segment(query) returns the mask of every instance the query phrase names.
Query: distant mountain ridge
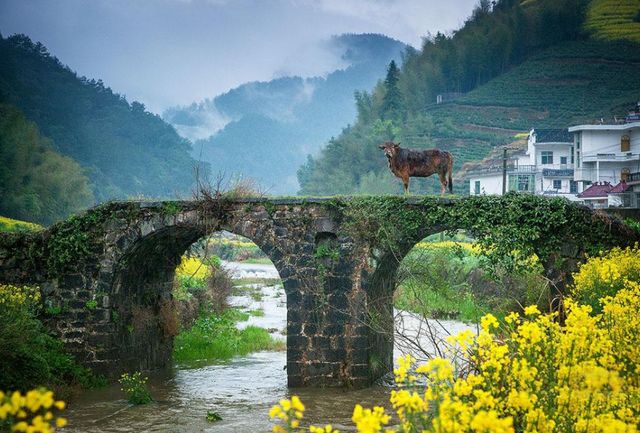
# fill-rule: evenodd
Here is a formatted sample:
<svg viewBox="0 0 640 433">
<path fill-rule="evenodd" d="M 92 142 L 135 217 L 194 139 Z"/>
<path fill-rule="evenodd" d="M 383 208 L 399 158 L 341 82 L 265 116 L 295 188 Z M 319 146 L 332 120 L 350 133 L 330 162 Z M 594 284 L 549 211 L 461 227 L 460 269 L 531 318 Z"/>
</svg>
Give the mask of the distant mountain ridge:
<svg viewBox="0 0 640 433">
<path fill-rule="evenodd" d="M 48 52 L 42 44 L 33 42 L 25 35 L 16 35 L 6 38 L 0 37 L 0 102 L 16 107 L 31 121 L 35 122 L 42 134 L 53 141 L 53 149 L 61 154 L 72 158 L 81 165 L 90 181 L 93 195 L 97 201 L 134 196 L 170 197 L 190 193 L 196 161 L 190 156 L 192 145 L 158 116 L 146 111 L 144 105 L 138 102 L 129 103 L 124 97 L 114 92 L 100 81 L 80 77 Z"/>
<path fill-rule="evenodd" d="M 293 193 L 297 191 L 296 171 L 310 153 L 315 153 L 333 136 L 339 134 L 344 126 L 355 121 L 354 91 L 369 91 L 385 73 L 386 67 L 391 60 L 400 61 L 407 46 L 399 41 L 377 34 L 349 34 L 332 37 L 326 46 L 338 55 L 345 67 L 332 72 L 324 77 L 282 77 L 266 82 L 246 83 L 223 94 L 186 107 L 177 107 L 166 110 L 162 117 L 174 126 L 182 136 L 194 140 L 194 157 L 210 164 L 213 172 L 223 172 L 230 176 L 245 176 L 256 180 L 271 193 Z"/>
</svg>

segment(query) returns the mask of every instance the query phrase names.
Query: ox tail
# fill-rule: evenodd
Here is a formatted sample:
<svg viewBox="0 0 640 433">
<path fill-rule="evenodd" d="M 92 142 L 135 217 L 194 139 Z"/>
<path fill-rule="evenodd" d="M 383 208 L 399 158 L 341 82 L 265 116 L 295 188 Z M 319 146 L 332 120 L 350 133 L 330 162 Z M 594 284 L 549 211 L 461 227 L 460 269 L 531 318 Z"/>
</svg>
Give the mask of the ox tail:
<svg viewBox="0 0 640 433">
<path fill-rule="evenodd" d="M 452 195 L 453 191 L 453 183 L 452 179 L 453 165 L 453 157 L 450 155 L 448 163 L 448 181 L 449 191 Z"/>
</svg>

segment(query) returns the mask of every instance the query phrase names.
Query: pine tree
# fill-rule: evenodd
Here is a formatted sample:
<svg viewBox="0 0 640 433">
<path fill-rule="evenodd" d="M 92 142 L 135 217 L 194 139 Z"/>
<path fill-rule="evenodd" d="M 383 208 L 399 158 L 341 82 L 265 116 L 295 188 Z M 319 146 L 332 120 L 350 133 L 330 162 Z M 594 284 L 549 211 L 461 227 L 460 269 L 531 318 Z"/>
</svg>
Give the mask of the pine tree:
<svg viewBox="0 0 640 433">
<path fill-rule="evenodd" d="M 402 97 L 398 86 L 398 82 L 400 77 L 400 72 L 394 60 L 392 60 L 389 65 L 384 83 L 385 92 L 381 109 L 381 117 L 385 120 L 399 120 L 402 116 Z"/>
</svg>

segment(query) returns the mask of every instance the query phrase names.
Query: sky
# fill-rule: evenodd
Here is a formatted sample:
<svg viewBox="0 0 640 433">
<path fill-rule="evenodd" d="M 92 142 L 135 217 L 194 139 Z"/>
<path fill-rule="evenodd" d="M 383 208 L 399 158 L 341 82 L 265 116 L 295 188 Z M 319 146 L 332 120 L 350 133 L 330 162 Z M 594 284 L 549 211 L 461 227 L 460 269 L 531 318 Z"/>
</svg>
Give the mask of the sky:
<svg viewBox="0 0 640 433">
<path fill-rule="evenodd" d="M 323 75 L 340 66 L 339 60 L 325 50 L 322 43 L 332 35 L 344 33 L 381 33 L 419 48 L 424 35 L 451 31 L 460 28 L 478 0 L 142 0 L 0 0 L 0 33 L 5 37 L 15 33 L 23 33 L 47 46 L 49 51 L 81 76 L 103 80 L 105 84 L 128 99 L 143 102 L 150 111 L 158 113 L 171 106 L 188 104 L 215 96 L 248 81 L 266 81 L 278 76 L 295 74 L 305 76 Z"/>
</svg>

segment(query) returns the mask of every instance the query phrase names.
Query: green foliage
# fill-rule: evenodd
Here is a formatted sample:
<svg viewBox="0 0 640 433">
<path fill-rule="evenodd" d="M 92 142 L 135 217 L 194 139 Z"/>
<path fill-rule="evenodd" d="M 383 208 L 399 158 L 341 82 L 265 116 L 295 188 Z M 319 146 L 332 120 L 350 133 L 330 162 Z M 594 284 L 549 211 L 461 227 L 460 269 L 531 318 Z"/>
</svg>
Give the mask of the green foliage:
<svg viewBox="0 0 640 433">
<path fill-rule="evenodd" d="M 59 275 L 69 270 L 76 269 L 86 261 L 91 255 L 103 224 L 110 217 L 110 211 L 108 205 L 102 205 L 82 214 L 74 216 L 53 226 L 50 231 L 47 246 L 48 250 L 47 261 L 48 272 L 54 275 Z"/>
<path fill-rule="evenodd" d="M 593 252 L 607 246 L 629 244 L 634 238 L 621 226 L 620 231 L 612 232 L 609 227 L 610 222 L 604 221 L 598 215 L 561 198 L 550 198 L 526 194 L 509 193 L 504 196 L 471 196 L 445 202 L 431 197 L 420 198 L 419 206 L 410 206 L 404 197 L 356 197 L 342 202 L 346 230 L 356 239 L 366 242 L 384 254 L 402 257 L 420 240 L 435 232 L 447 230 L 453 233 L 459 229 L 467 231 L 477 242 L 490 264 L 494 263 L 509 271 L 521 269 L 523 264 L 534 255 L 543 263 L 563 248 L 567 242 L 582 251 Z"/>
<path fill-rule="evenodd" d="M 142 376 L 141 372 L 136 372 L 132 374 L 126 373 L 121 375 L 119 382 L 122 387 L 121 389 L 127 396 L 128 401 L 132 404 L 137 405 L 147 404 L 153 401 L 150 393 L 147 387 L 148 378 Z"/>
<path fill-rule="evenodd" d="M 421 314 L 422 316 L 440 319 L 457 319 L 466 322 L 477 323 L 482 315 L 488 311 L 488 306 L 482 302 L 482 296 L 475 296 L 476 291 L 470 282 L 472 273 L 480 266 L 480 260 L 477 256 L 452 249 L 438 249 L 422 251 L 418 249 L 414 250 L 402 261 L 398 274 L 400 285 L 394 296 L 394 304 L 396 308 Z"/>
<path fill-rule="evenodd" d="M 98 304 L 99 303 L 95 300 L 90 300 L 85 303 L 85 308 L 88 310 L 94 310 L 97 308 Z"/>
<path fill-rule="evenodd" d="M 217 412 L 213 411 L 207 411 L 206 418 L 207 421 L 210 422 L 214 422 L 222 420 L 222 418 Z"/>
<path fill-rule="evenodd" d="M 50 335 L 38 318 L 40 307 L 38 289 L 0 285 L 0 360 L 0 389 L 11 389 L 24 391 L 41 386 L 54 387 L 79 384 L 84 387 L 93 387 L 103 385 L 105 379 L 93 375 L 90 371 L 78 365 L 64 349 L 62 341 Z M 35 294 L 31 297 L 16 298 L 20 293 Z"/>
<path fill-rule="evenodd" d="M 339 260 L 340 256 L 340 251 L 338 247 L 327 243 L 323 243 L 318 245 L 316 249 L 314 254 L 315 258 L 319 260 L 328 259 L 335 261 Z"/>
<path fill-rule="evenodd" d="M 624 223 L 629 227 L 635 231 L 640 234 L 640 221 L 630 218 L 628 218 L 624 220 Z"/>
<path fill-rule="evenodd" d="M 61 219 L 72 213 L 88 206 L 93 202 L 93 195 L 83 169 L 73 160 L 58 153 L 53 142 L 41 135 L 37 126 L 26 119 L 22 112 L 13 107 L 0 102 L 0 177 L 0 213 L 15 218 L 49 224 Z M 0 230 L 6 225 L 0 221 Z"/>
<path fill-rule="evenodd" d="M 91 182 L 96 200 L 100 202 L 108 199 L 142 195 L 156 197 L 174 196 L 176 192 L 189 192 L 195 162 L 189 155 L 191 147 L 188 141 L 179 137 L 173 128 L 145 109 L 144 105 L 137 102 L 130 103 L 121 95 L 115 93 L 101 81 L 80 77 L 50 54 L 42 44 L 33 42 L 25 35 L 16 35 L 6 38 L 0 37 L 0 102 L 18 107 L 30 121 L 35 122 L 42 134 L 52 139 L 58 152 L 73 159 L 82 166 Z M 38 176 L 56 182 L 43 193 L 20 194 L 21 206 L 37 208 L 38 200 L 48 201 L 42 205 L 43 217 L 38 221 L 55 220 L 90 203 L 93 198 L 81 170 L 70 160 L 41 154 L 36 160 L 43 156 Z M 55 184 L 64 186 L 55 198 L 49 198 L 55 192 Z M 4 186 L 5 182 L 0 177 L 0 184 Z"/>
<path fill-rule="evenodd" d="M 382 119 L 400 119 L 402 112 L 402 98 L 398 84 L 400 73 L 394 60 L 392 60 L 389 65 L 384 83 L 384 95 L 380 114 Z"/>
<path fill-rule="evenodd" d="M 162 213 L 165 215 L 170 216 L 174 216 L 178 214 L 182 209 L 182 207 L 179 202 L 171 201 L 164 201 L 162 205 Z"/>
<path fill-rule="evenodd" d="M 453 318 L 467 322 L 477 323 L 484 314 L 490 312 L 502 318 L 511 312 L 520 310 L 522 305 L 538 305 L 541 311 L 549 310 L 550 293 L 548 285 L 542 275 L 542 265 L 533 263 L 526 266 L 521 266 L 518 272 L 508 272 L 495 268 L 496 264 L 492 264 L 493 272 L 487 272 L 487 259 L 480 254 L 480 250 L 467 244 L 455 244 L 448 242 L 433 241 L 422 242 L 412 249 L 399 265 L 397 280 L 399 285 L 394 297 L 396 307 L 402 309 L 418 313 L 425 317 L 448 319 Z"/>
<path fill-rule="evenodd" d="M 241 330 L 236 328 L 235 323 L 238 319 L 239 312 L 230 309 L 219 315 L 213 314 L 201 316 L 190 329 L 179 334 L 174 341 L 174 360 L 178 363 L 193 365 L 212 360 L 225 360 L 237 355 L 245 355 L 251 352 L 261 350 L 280 350 L 284 347 L 284 343 L 273 339 L 265 329 L 253 326 L 249 326 Z"/>
</svg>

